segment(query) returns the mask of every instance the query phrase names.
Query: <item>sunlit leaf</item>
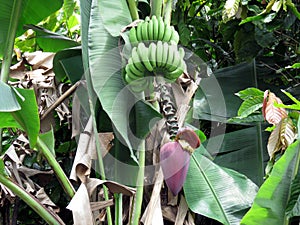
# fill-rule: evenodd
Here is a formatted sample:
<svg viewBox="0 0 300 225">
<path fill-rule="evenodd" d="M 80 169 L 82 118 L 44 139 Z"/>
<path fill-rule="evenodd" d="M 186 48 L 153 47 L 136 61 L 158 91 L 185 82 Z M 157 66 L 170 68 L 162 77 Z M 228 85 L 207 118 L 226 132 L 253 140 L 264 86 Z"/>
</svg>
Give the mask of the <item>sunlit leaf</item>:
<svg viewBox="0 0 300 225">
<path fill-rule="evenodd" d="M 217 220 L 226 225 L 237 225 L 243 215 L 244 210 L 250 207 L 256 194 L 257 187 L 253 182 L 243 175 L 235 171 L 218 166 L 202 154 L 201 150 L 205 151 L 204 147 L 202 146 L 194 152 L 192 156 L 187 176 L 184 186 L 184 190 L 187 202 L 190 209 L 195 212 L 210 218 Z"/>
<path fill-rule="evenodd" d="M 222 14 L 222 18 L 224 22 L 226 22 L 233 18 L 237 13 L 239 6 L 240 0 L 227 0 L 224 6 L 223 12 Z"/>
<path fill-rule="evenodd" d="M 252 207 L 241 221 L 241 225 L 258 224 L 284 224 L 285 218 L 285 210 L 288 203 L 295 171 L 297 168 L 299 162 L 300 146 L 299 141 L 297 141 L 289 146 L 283 155 L 274 165 L 272 172 L 268 178 L 260 188 L 255 199 Z"/>
<path fill-rule="evenodd" d="M 47 145 L 48 148 L 55 157 L 55 151 L 54 146 L 55 148 L 55 141 L 53 129 L 51 129 L 51 130 L 45 133 L 40 134 L 39 136 L 43 142 Z"/>
<path fill-rule="evenodd" d="M 263 92 L 260 90 L 256 88 L 250 87 L 252 88 L 248 88 L 244 90 L 240 91 L 237 93 L 235 94 L 243 100 L 245 100 L 249 98 L 256 97 L 261 97 L 262 99 L 263 95 Z"/>
<path fill-rule="evenodd" d="M 99 1 L 99 8 L 103 23 L 105 28 L 111 35 L 115 37 L 120 35 L 122 29 L 128 25 L 132 22 L 130 12 L 128 8 L 127 2 L 123 0 L 113 0 L 115 1 L 107 0 L 101 0 L 103 1 Z"/>
<path fill-rule="evenodd" d="M 0 17 L 1 24 L 0 33 L 1 40 L 0 41 L 0 59 L 6 50 L 8 37 L 11 33 L 11 29 L 12 21 L 18 19 L 12 14 L 14 5 L 17 5 L 18 1 L 21 4 L 19 18 L 17 26 L 16 36 L 18 36 L 25 32 L 22 25 L 29 24 L 36 24 L 45 18 L 59 9 L 63 5 L 63 0 L 46 0 L 42 1 L 38 0 L 25 0 L 21 1 L 13 0 L 8 1 L 6 0 L 1 0 L 0 3 L 1 12 Z"/>
<path fill-rule="evenodd" d="M 10 112 L 20 110 L 21 108 L 17 100 L 14 92 L 10 86 L 1 81 L 0 82 L 0 112 Z"/>
<path fill-rule="evenodd" d="M 281 108 L 279 108 L 274 105 L 275 103 L 280 104 L 282 103 L 281 99 L 278 98 L 274 93 L 270 92 L 269 93 L 266 100 L 265 98 L 264 101 L 266 101 L 265 106 L 263 113 L 265 117 L 265 118 L 269 123 L 274 125 L 279 123 L 283 118 L 287 117 L 287 113 L 285 109 Z"/>
<path fill-rule="evenodd" d="M 263 97 L 261 96 L 257 96 L 259 97 L 252 97 L 245 100 L 241 105 L 238 111 L 238 115 L 240 118 L 244 118 L 255 112 L 259 109 L 262 108 L 263 104 Z"/>
</svg>

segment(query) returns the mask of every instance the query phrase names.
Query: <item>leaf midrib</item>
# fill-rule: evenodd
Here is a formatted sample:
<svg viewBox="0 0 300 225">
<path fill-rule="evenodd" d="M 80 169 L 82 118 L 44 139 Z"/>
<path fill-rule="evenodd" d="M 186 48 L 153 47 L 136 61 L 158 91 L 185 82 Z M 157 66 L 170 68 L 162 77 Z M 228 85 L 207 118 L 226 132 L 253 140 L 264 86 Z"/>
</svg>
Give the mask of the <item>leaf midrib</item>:
<svg viewBox="0 0 300 225">
<path fill-rule="evenodd" d="M 201 166 L 198 162 L 194 154 L 192 156 L 194 160 L 194 161 L 199 169 L 204 178 L 212 192 L 214 197 L 215 197 L 216 200 L 219 207 L 220 208 L 223 215 L 226 220 L 227 224 L 230 224 L 230 222 L 229 222 L 227 217 L 223 209 L 221 202 L 218 200 L 217 195 L 217 194 L 213 188 L 213 186 L 210 182 L 208 178 L 203 171 L 202 167 Z M 203 154 L 202 157 L 204 157 Z"/>
</svg>

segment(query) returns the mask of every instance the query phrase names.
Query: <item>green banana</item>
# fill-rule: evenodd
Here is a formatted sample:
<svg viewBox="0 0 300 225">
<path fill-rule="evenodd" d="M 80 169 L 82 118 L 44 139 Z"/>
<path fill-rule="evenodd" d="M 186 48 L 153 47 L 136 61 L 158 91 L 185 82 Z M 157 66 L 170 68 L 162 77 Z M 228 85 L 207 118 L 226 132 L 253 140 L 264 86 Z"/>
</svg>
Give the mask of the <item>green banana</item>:
<svg viewBox="0 0 300 225">
<path fill-rule="evenodd" d="M 182 59 L 184 59 L 185 53 L 184 49 L 181 47 L 179 49 L 179 54 Z"/>
<path fill-rule="evenodd" d="M 142 34 L 142 40 L 140 41 L 145 41 L 149 40 L 148 33 L 148 22 L 143 22 L 142 26 L 141 24 Z"/>
<path fill-rule="evenodd" d="M 166 66 L 165 66 L 168 71 L 171 72 L 177 68 L 173 68 L 173 70 L 171 70 L 173 61 L 174 59 L 174 53 L 175 55 L 174 51 L 177 51 L 177 45 L 172 44 L 168 46 L 168 56 L 166 64 Z"/>
<path fill-rule="evenodd" d="M 154 40 L 153 33 L 153 20 L 150 20 L 148 24 L 148 37 L 150 41 L 153 40 Z"/>
<path fill-rule="evenodd" d="M 145 71 L 146 69 L 143 64 L 140 57 L 139 56 L 138 52 L 137 51 L 137 47 L 134 47 L 132 50 L 131 55 L 132 61 L 134 65 L 135 65 L 137 69 L 141 71 Z"/>
<path fill-rule="evenodd" d="M 165 77 L 170 80 L 171 80 L 171 82 L 175 80 L 183 73 L 184 69 L 184 63 L 182 59 L 180 65 L 176 68 L 177 69 L 171 72 L 167 73 L 166 73 Z"/>
<path fill-rule="evenodd" d="M 162 40 L 166 42 L 170 42 L 171 37 L 172 35 L 172 31 L 171 26 L 167 25 L 169 24 L 163 24 L 165 25 L 164 28 L 164 35 Z"/>
<path fill-rule="evenodd" d="M 152 72 L 153 70 L 153 68 L 149 60 L 148 55 L 148 48 L 146 48 L 144 43 L 140 42 L 137 48 L 137 53 L 138 53 L 140 58 L 141 58 L 144 65 L 148 71 Z"/>
<path fill-rule="evenodd" d="M 170 40 L 171 43 L 174 44 L 178 44 L 179 40 L 179 34 L 178 33 L 173 26 L 171 26 L 172 34 Z"/>
<path fill-rule="evenodd" d="M 161 41 L 159 41 L 157 42 L 156 51 L 156 63 L 157 67 L 160 67 L 162 64 L 162 59 L 163 49 L 163 45 Z"/>
<path fill-rule="evenodd" d="M 136 34 L 136 28 L 134 27 L 133 26 L 130 30 L 129 35 L 129 39 L 131 43 L 138 43 L 137 37 Z"/>
<path fill-rule="evenodd" d="M 165 24 L 162 19 L 162 17 L 159 17 L 158 20 L 158 37 L 157 39 L 159 40 L 163 40 L 163 38 L 165 30 Z"/>
<path fill-rule="evenodd" d="M 164 42 L 163 45 L 163 50 L 162 55 L 163 53 L 162 58 L 162 62 L 160 67 L 163 68 L 165 67 L 167 62 L 168 56 L 168 52 L 169 52 L 168 50 L 169 46 L 167 42 Z"/>
<path fill-rule="evenodd" d="M 152 41 L 152 43 L 150 43 L 148 52 L 149 56 L 149 60 L 153 68 L 156 68 L 157 64 L 156 66 L 156 48 L 157 50 L 156 43 L 155 45 Z"/>
<path fill-rule="evenodd" d="M 141 22 L 137 25 L 136 32 L 136 37 L 138 41 L 142 41 L 143 40 L 142 37 L 142 24 L 145 22 Z"/>
<path fill-rule="evenodd" d="M 153 26 L 153 40 L 158 40 L 158 36 L 159 30 L 158 21 L 155 15 L 152 16 Z"/>
<path fill-rule="evenodd" d="M 128 62 L 126 66 L 126 69 L 128 65 L 129 67 L 129 68 L 132 72 L 133 73 L 137 76 L 140 77 L 144 77 L 145 71 L 141 71 L 137 68 L 136 67 L 132 60 L 132 58 L 129 58 Z"/>
</svg>

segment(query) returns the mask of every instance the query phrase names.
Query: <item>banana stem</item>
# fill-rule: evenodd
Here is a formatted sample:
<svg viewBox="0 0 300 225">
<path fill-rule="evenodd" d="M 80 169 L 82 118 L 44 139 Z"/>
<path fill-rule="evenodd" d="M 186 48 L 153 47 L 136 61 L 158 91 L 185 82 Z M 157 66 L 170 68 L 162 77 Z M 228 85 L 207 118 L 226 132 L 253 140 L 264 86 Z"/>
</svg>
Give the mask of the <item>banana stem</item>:
<svg viewBox="0 0 300 225">
<path fill-rule="evenodd" d="M 122 200 L 123 194 L 121 193 L 116 193 L 115 195 L 114 193 L 115 203 L 115 225 L 121 225 L 123 224 L 122 217 L 123 216 L 122 211 L 122 206 L 123 202 Z"/>
<path fill-rule="evenodd" d="M 54 171 L 61 184 L 66 192 L 72 199 L 73 195 L 74 197 L 75 191 L 72 185 L 64 172 L 59 164 L 56 160 L 54 156 L 51 152 L 46 144 L 38 137 L 37 142 L 37 146 L 41 151 L 43 155 L 46 159 L 47 161 Z"/>
<path fill-rule="evenodd" d="M 162 16 L 161 12 L 162 13 L 163 0 L 152 0 L 150 1 L 151 11 L 151 15 L 155 15 L 156 17 L 160 17 Z"/>
<path fill-rule="evenodd" d="M 19 19 L 20 12 L 21 10 L 22 0 L 17 0 L 15 1 L 14 1 L 12 10 L 11 14 L 10 25 L 8 29 L 7 35 L 7 39 L 5 41 L 5 47 L 3 59 L 2 64 L 1 73 L 0 78 L 1 76 L 1 81 L 8 83 L 7 82 L 9 78 L 9 73 L 12 60 L 12 57 L 14 42 Z"/>
<path fill-rule="evenodd" d="M 288 0 L 286 4 L 296 17 L 300 20 L 300 14 L 295 5 L 291 0 Z"/>
<path fill-rule="evenodd" d="M 144 177 L 145 157 L 145 139 L 142 139 L 138 147 L 139 155 L 139 169 L 137 179 L 137 185 L 136 195 L 134 199 L 133 214 L 131 222 L 131 225 L 138 225 L 140 220 L 142 205 L 143 197 L 144 181 Z M 139 130 L 140 126 L 144 126 L 141 124 L 137 123 L 136 125 L 137 131 Z M 145 99 L 144 95 L 143 97 L 142 95 L 142 99 Z"/>
<path fill-rule="evenodd" d="M 1 172 L 0 175 L 0 183 L 1 183 L 8 188 L 19 197 L 28 205 L 39 215 L 49 224 L 56 225 L 60 225 L 65 224 L 59 218 L 55 218 L 44 206 L 35 199 L 35 197 L 25 191 L 24 189 L 7 177 L 5 177 Z"/>
<path fill-rule="evenodd" d="M 139 18 L 138 10 L 136 1 L 134 0 L 127 0 L 127 1 L 129 8 L 131 16 L 133 21 L 138 20 Z"/>
<path fill-rule="evenodd" d="M 165 6 L 164 11 L 164 22 L 169 25 L 171 24 L 171 18 L 172 10 L 173 0 L 168 0 Z"/>
</svg>

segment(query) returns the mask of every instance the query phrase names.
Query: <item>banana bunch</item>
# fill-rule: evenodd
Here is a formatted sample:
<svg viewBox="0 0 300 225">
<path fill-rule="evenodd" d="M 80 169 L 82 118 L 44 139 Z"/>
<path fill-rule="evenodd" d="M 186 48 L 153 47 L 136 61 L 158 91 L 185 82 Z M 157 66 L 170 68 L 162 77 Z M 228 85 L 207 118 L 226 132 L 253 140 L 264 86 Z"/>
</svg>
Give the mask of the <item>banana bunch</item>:
<svg viewBox="0 0 300 225">
<path fill-rule="evenodd" d="M 171 82 L 174 82 L 184 71 L 186 66 L 184 60 L 184 55 L 185 53 L 183 48 L 178 49 L 177 45 L 173 44 L 169 44 L 166 42 L 159 41 L 156 43 L 152 42 L 147 48 L 143 42 L 141 42 L 132 49 L 131 55 L 125 68 L 125 76 L 124 78 L 127 83 L 131 85 L 132 90 L 135 92 L 140 92 L 144 90 L 149 87 L 152 83 L 152 79 L 155 74 L 161 74 L 165 78 Z"/>
<path fill-rule="evenodd" d="M 132 27 L 130 30 L 129 35 L 129 39 L 132 44 L 136 44 L 140 42 L 154 41 L 158 41 L 158 40 L 174 44 L 178 44 L 179 40 L 179 36 L 177 32 L 174 28 L 174 27 L 164 23 L 163 19 L 160 17 L 157 18 L 154 14 L 151 19 L 147 16 L 144 21 L 138 24 L 137 27 Z"/>
</svg>

